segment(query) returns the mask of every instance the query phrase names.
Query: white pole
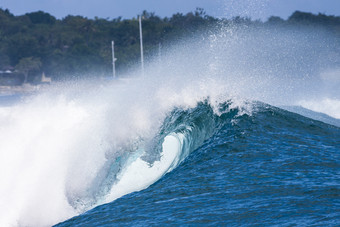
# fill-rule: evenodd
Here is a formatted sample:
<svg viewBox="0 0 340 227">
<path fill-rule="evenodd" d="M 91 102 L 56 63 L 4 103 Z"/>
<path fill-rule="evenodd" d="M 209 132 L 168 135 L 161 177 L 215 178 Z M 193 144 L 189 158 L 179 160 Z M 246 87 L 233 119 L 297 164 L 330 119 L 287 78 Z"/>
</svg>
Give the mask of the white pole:
<svg viewBox="0 0 340 227">
<path fill-rule="evenodd" d="M 140 39 L 140 43 L 141 59 L 141 64 L 142 76 L 144 76 L 144 62 L 143 49 L 143 45 L 142 30 L 142 17 L 140 14 L 139 19 L 139 23 Z"/>
<path fill-rule="evenodd" d="M 117 59 L 115 58 L 114 51 L 114 41 L 112 41 L 112 60 L 113 72 L 113 76 L 114 80 L 116 77 L 115 62 Z"/>
<path fill-rule="evenodd" d="M 158 55 L 159 63 L 161 63 L 162 55 L 161 49 L 162 49 L 161 43 L 159 43 L 158 50 Z"/>
</svg>

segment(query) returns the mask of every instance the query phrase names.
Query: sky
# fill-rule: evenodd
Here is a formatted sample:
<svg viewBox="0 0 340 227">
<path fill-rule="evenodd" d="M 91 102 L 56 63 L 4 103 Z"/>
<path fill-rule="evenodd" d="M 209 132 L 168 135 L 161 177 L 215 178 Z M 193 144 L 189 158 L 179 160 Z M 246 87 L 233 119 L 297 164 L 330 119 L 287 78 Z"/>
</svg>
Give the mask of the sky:
<svg viewBox="0 0 340 227">
<path fill-rule="evenodd" d="M 5 9 L 9 9 L 12 14 L 19 15 L 40 10 L 47 12 L 60 19 L 68 15 L 79 15 L 91 18 L 97 17 L 102 18 L 108 18 L 112 19 L 121 16 L 124 18 L 130 18 L 135 17 L 144 10 L 155 13 L 162 17 L 168 17 L 177 12 L 183 13 L 192 12 L 198 7 L 203 8 L 210 16 L 229 18 L 236 16 L 244 16 L 256 19 L 266 20 L 270 16 L 279 16 L 285 19 L 296 10 L 315 13 L 323 13 L 329 15 L 333 15 L 340 16 L 340 0 L 0 0 L 0 8 Z"/>
</svg>

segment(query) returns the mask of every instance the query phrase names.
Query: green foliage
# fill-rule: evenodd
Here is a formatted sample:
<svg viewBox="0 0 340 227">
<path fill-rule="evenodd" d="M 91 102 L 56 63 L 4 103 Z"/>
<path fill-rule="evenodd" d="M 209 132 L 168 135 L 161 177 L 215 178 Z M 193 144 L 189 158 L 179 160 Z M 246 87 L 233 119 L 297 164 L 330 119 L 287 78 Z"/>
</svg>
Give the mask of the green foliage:
<svg viewBox="0 0 340 227">
<path fill-rule="evenodd" d="M 90 19 L 80 16 L 68 16 L 60 20 L 47 13 L 41 11 L 29 13 L 21 16 L 15 16 L 7 10 L 0 9 L 0 70 L 9 66 L 15 66 L 27 76 L 31 73 L 39 73 L 44 72 L 55 80 L 62 79 L 66 77 L 91 75 L 96 76 L 104 74 L 110 75 L 112 69 L 111 40 L 115 41 L 115 48 L 117 60 L 116 64 L 118 73 L 124 70 L 139 61 L 139 31 L 137 18 L 128 19 L 116 18 L 112 20 L 99 18 Z M 160 42 L 163 46 L 173 40 L 178 40 L 185 36 L 191 35 L 203 30 L 213 29 L 217 26 L 228 26 L 232 24 L 240 24 L 246 26 L 256 25 L 267 26 L 322 26 L 340 36 L 340 17 L 328 16 L 321 14 L 316 15 L 308 13 L 296 12 L 287 20 L 276 17 L 270 17 L 267 22 L 253 21 L 249 18 L 236 17 L 230 20 L 226 19 L 219 19 L 206 15 L 203 9 L 197 8 L 196 11 L 185 14 L 178 13 L 169 18 L 161 18 L 154 13 L 145 11 L 142 13 L 145 56 L 147 58 L 157 51 Z"/>
<path fill-rule="evenodd" d="M 29 18 L 33 24 L 54 24 L 56 22 L 56 18 L 47 13 L 40 11 L 37 12 L 27 13 L 26 16 L 29 17 Z"/>
<path fill-rule="evenodd" d="M 27 83 L 28 77 L 29 72 L 34 71 L 36 71 L 40 69 L 42 65 L 42 64 L 39 58 L 29 57 L 24 58 L 20 59 L 19 63 L 15 66 L 16 70 L 24 74 L 25 76 L 24 84 L 25 83 Z"/>
<path fill-rule="evenodd" d="M 275 25 L 284 23 L 285 21 L 281 18 L 276 16 L 273 16 L 269 17 L 267 22 L 271 24 L 275 24 Z"/>
</svg>

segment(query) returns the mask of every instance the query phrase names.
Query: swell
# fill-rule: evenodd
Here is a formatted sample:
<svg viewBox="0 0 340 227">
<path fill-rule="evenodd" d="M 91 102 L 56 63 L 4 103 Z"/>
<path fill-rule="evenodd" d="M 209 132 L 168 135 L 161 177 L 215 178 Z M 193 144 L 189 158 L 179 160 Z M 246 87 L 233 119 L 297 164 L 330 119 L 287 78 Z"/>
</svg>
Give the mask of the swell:
<svg viewBox="0 0 340 227">
<path fill-rule="evenodd" d="M 232 179 L 245 175 L 251 174 L 248 169 L 255 168 L 258 160 L 266 160 L 267 164 L 271 168 L 268 174 L 272 174 L 276 168 L 284 168 L 292 162 L 296 162 L 303 167 L 307 161 L 302 159 L 308 156 L 308 161 L 318 163 L 318 159 L 326 155 L 336 154 L 339 142 L 335 135 L 339 135 L 339 128 L 331 125 L 295 114 L 267 104 L 257 102 L 251 103 L 253 112 L 245 114 L 241 111 L 241 107 L 232 108 L 232 100 L 218 105 L 218 110 L 207 101 L 197 103 L 196 107 L 188 109 L 176 108 L 168 114 L 162 126 L 154 140 L 154 153 L 143 156 L 143 160 L 152 160 L 158 155 L 158 160 L 162 160 L 169 153 L 175 154 L 167 164 L 167 167 L 159 177 L 153 179 L 152 186 L 142 192 L 137 192 L 123 197 L 113 202 L 93 209 L 79 217 L 75 217 L 59 226 L 67 226 L 71 224 L 85 224 L 93 225 L 105 223 L 112 223 L 133 225 L 142 221 L 139 217 L 150 215 L 149 221 L 156 220 L 158 224 L 164 222 L 159 215 L 158 208 L 167 217 L 169 210 L 176 213 L 174 206 L 184 206 L 194 218 L 198 218 L 194 214 L 198 211 L 190 207 L 189 203 L 180 203 L 184 200 L 194 198 L 200 200 L 213 198 L 226 211 L 225 201 L 218 201 L 226 196 L 218 197 L 219 193 L 226 193 L 213 184 L 208 187 L 202 187 L 201 183 L 209 179 L 217 181 L 220 186 L 226 184 L 227 179 L 221 178 L 223 174 Z M 205 208 L 200 215 L 210 216 L 216 212 L 215 207 L 202 203 Z M 151 168 L 157 166 L 158 161 L 148 162 Z M 328 157 L 330 163 L 336 163 L 335 158 Z M 242 194 L 236 186 L 234 194 Z M 111 216 L 104 217 L 106 212 L 110 212 Z M 197 190 L 191 193 L 191 187 Z M 186 220 L 178 220 L 184 224 Z M 254 191 L 260 193 L 256 187 Z M 160 183 L 153 184 L 156 180 Z M 158 207 L 157 212 L 153 207 Z M 119 217 L 124 214 L 124 219 Z M 328 151 L 322 151 L 325 147 Z M 222 217 L 227 213 L 221 213 Z M 243 200 L 237 202 L 242 204 Z M 249 161 L 253 165 L 248 165 Z M 276 161 L 279 165 L 275 166 Z"/>
<path fill-rule="evenodd" d="M 249 102 L 241 106 L 233 106 L 232 100 L 217 104 L 217 109 L 207 100 L 203 102 L 199 102 L 195 108 L 185 110 L 178 108 L 173 111 L 166 119 L 159 134 L 158 141 L 164 141 L 167 137 L 175 135 L 181 135 L 179 141 L 181 147 L 175 167 L 185 160 L 191 153 L 203 145 L 211 143 L 211 139 L 221 138 L 226 137 L 243 138 L 247 141 L 247 135 L 254 137 L 261 134 L 276 134 L 276 138 L 278 142 L 282 139 L 288 139 L 296 134 L 306 135 L 305 139 L 309 139 L 317 146 L 318 140 L 324 140 L 324 138 L 335 138 L 339 131 L 339 127 L 335 124 L 330 124 L 329 121 L 323 121 L 318 118 L 312 118 L 293 112 L 260 102 Z M 338 146 L 338 140 L 331 139 L 329 145 L 333 147 Z M 245 112 L 244 108 L 251 109 Z M 279 135 L 283 136 L 280 139 Z"/>
<path fill-rule="evenodd" d="M 62 100 L 51 108 L 49 103 L 46 107 L 41 107 L 37 110 L 47 114 L 37 116 L 33 124 L 29 114 L 36 114 L 36 109 L 31 109 L 28 104 L 22 108 L 17 107 L 12 111 L 29 116 L 24 122 L 21 117 L 14 121 L 18 126 L 9 125 L 13 130 L 10 134 L 16 135 L 14 129 L 22 127 L 21 124 L 27 125 L 26 129 L 35 128 L 34 135 L 31 131 L 24 135 L 28 137 L 24 141 L 35 147 L 22 149 L 13 157 L 7 157 L 3 156 L 3 160 L 12 161 L 17 165 L 16 174 L 22 169 L 19 162 L 27 156 L 33 162 L 25 161 L 27 167 L 37 165 L 40 169 L 31 168 L 25 175 L 27 180 L 20 182 L 21 186 L 31 185 L 30 180 L 38 180 L 50 179 L 43 188 L 36 184 L 27 197 L 37 200 L 42 193 L 47 202 L 40 205 L 40 209 L 45 209 L 51 202 L 58 204 L 53 210 L 57 215 L 63 209 L 63 218 L 77 215 L 101 204 L 111 202 L 116 199 L 131 192 L 143 190 L 162 178 L 165 174 L 176 168 L 194 151 L 227 127 L 231 130 L 224 135 L 237 136 L 236 132 L 232 132 L 232 128 L 247 128 L 255 131 L 262 127 L 267 130 L 285 128 L 306 130 L 311 134 L 321 131 L 328 134 L 327 128 L 332 127 L 271 106 L 260 103 L 237 104 L 236 100 L 232 99 L 225 102 L 213 102 L 209 98 L 198 102 L 191 108 L 178 106 L 168 112 L 159 129 L 151 138 L 149 135 L 133 137 L 115 146 L 109 143 L 104 143 L 102 138 L 106 137 L 106 129 L 107 119 L 102 117 L 101 109 L 96 105 L 98 114 L 87 115 L 87 110 L 73 102 L 69 103 Z M 41 219 L 40 212 L 34 212 L 35 217 L 30 216 L 31 210 L 23 209 L 22 213 L 28 216 L 18 217 L 19 212 L 15 213 L 20 207 L 28 208 L 27 198 L 14 198 L 15 193 L 9 193 L 9 198 L 13 198 L 14 207 L 8 215 L 5 211 L 5 224 L 10 223 L 26 225 L 45 225 L 55 219 L 46 216 L 47 221 Z M 53 134 L 45 134 L 45 128 L 52 129 Z M 53 163 L 52 176 L 44 176 L 51 172 L 50 164 Z M 60 111 L 67 113 L 67 117 L 58 115 Z M 45 141 L 38 138 L 43 134 L 47 136 Z M 31 224 L 27 224 L 27 220 L 39 220 Z M 3 187 L 3 194 L 8 193 L 9 189 Z M 63 121 L 53 122 L 48 119 L 58 119 Z M 68 132 L 69 138 L 64 135 L 64 131 Z M 94 148 L 85 147 L 91 143 Z M 5 186 L 11 187 L 9 183 L 5 182 Z M 75 153 L 69 151 L 76 148 Z M 15 169 L 7 165 L 8 169 Z M 90 131 L 94 128 L 100 130 Z M 101 133 L 100 137 L 95 135 Z"/>
<path fill-rule="evenodd" d="M 332 133 L 337 127 L 333 126 L 259 102 L 248 103 L 252 108 L 252 112 L 245 113 L 242 109 L 244 106 L 234 106 L 232 100 L 214 105 L 212 105 L 208 99 L 197 103 L 196 107 L 187 109 L 176 107 L 168 114 L 156 135 L 151 140 L 138 139 L 121 148 L 121 152 L 115 153 L 116 156 L 108 157 L 107 161 L 97 175 L 89 189 L 87 194 L 76 197 L 69 196 L 69 203 L 80 212 L 84 211 L 104 203 L 109 203 L 122 196 L 131 192 L 143 190 L 160 179 L 167 173 L 179 166 L 191 153 L 204 144 L 204 142 L 217 135 L 228 128 L 228 131 L 223 136 L 245 137 L 244 133 L 248 131 L 253 133 L 264 131 L 277 131 L 290 129 L 291 133 L 299 131 L 304 131 L 307 135 L 311 135 L 323 133 Z"/>
<path fill-rule="evenodd" d="M 105 203 L 109 203 L 129 193 L 142 190 L 148 187 L 160 179 L 167 173 L 178 167 L 188 156 L 223 127 L 225 122 L 229 122 L 240 113 L 237 107 L 232 107 L 232 101 L 217 105 L 217 109 L 207 100 L 197 103 L 196 107 L 188 108 L 177 107 L 168 113 L 155 137 L 148 141 L 143 138 L 130 142 L 130 144 L 121 148 L 122 152 L 115 153 L 117 156 L 107 156 L 108 160 L 98 173 L 95 179 L 88 188 L 85 194 L 72 195 L 68 195 L 68 202 L 80 213 Z"/>
<path fill-rule="evenodd" d="M 208 100 L 197 103 L 197 107 L 186 109 L 177 107 L 168 114 L 155 137 L 147 141 L 143 141 L 130 152 L 124 152 L 123 155 L 110 162 L 111 168 L 106 168 L 108 179 L 104 180 L 111 183 L 110 190 L 105 192 L 97 201 L 96 205 L 106 202 L 110 202 L 124 195 L 134 191 L 138 191 L 146 188 L 161 178 L 167 173 L 174 169 L 187 158 L 189 154 L 203 144 L 203 142 L 216 133 L 223 124 L 222 118 L 214 112 L 214 108 L 210 105 Z M 231 118 L 236 115 L 237 112 L 228 112 Z M 227 107 L 225 104 L 224 108 L 226 111 Z"/>
</svg>

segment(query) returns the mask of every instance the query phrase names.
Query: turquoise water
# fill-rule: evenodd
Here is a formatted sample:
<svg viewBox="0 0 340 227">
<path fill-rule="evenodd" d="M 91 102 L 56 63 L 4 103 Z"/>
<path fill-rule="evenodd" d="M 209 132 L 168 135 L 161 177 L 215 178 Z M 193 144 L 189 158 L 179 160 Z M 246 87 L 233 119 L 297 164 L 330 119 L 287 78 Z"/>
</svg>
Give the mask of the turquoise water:
<svg viewBox="0 0 340 227">
<path fill-rule="evenodd" d="M 139 226 L 162 225 L 206 225 L 251 226 L 255 225 L 302 226 L 334 226 L 340 224 L 340 128 L 274 107 L 262 104 L 255 104 L 257 110 L 250 115 L 238 115 L 238 110 L 231 109 L 219 116 L 214 116 L 209 105 L 203 104 L 189 111 L 175 111 L 167 118 L 178 125 L 191 125 L 194 129 L 187 136 L 192 140 L 197 139 L 196 129 L 211 136 L 200 147 L 195 150 L 174 170 L 147 189 L 127 195 L 110 203 L 99 206 L 83 214 L 62 223 L 56 226 L 107 226 L 118 225 Z"/>
</svg>

